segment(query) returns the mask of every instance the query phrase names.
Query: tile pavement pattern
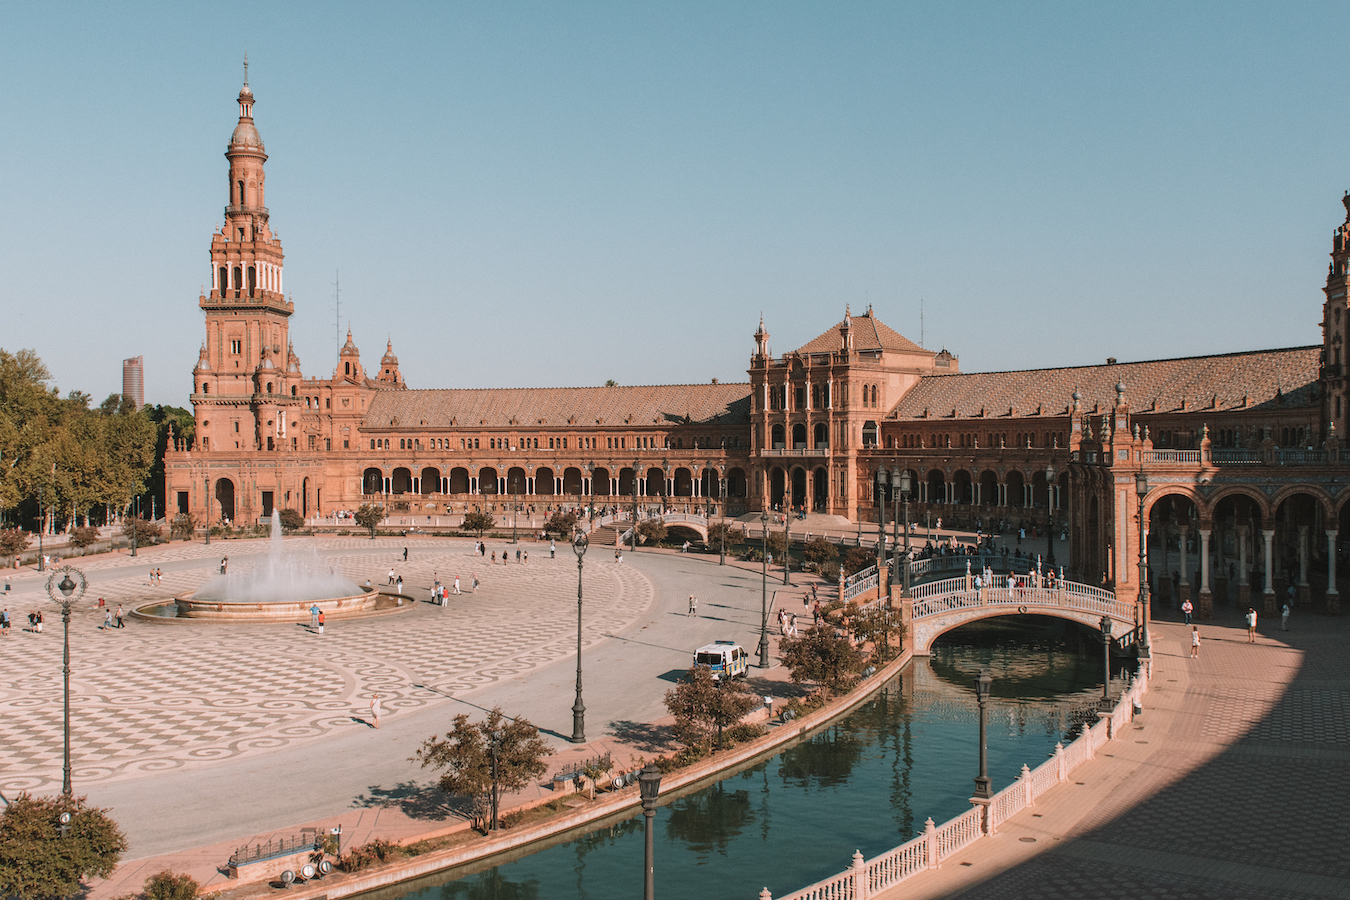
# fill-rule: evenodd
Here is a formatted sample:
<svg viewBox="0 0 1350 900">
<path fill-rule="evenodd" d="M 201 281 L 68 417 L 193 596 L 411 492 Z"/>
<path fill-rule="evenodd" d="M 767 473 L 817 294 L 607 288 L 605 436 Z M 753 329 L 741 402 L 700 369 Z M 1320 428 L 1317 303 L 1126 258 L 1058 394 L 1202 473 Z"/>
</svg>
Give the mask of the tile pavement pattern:
<svg viewBox="0 0 1350 900">
<path fill-rule="evenodd" d="M 128 620 L 126 629 L 102 631 L 102 614 L 91 608 L 98 595 L 129 607 L 197 587 L 215 571 L 221 552 L 228 552 L 235 570 L 256 562 L 254 544 L 181 545 L 133 561 L 126 558 L 91 560 L 84 571 L 101 573 L 71 624 L 72 768 L 79 784 L 186 767 L 319 739 L 342 728 L 363 727 L 370 697 L 378 691 L 387 714 L 439 702 L 575 653 L 577 573 L 575 558 L 565 544 L 551 561 L 545 545 L 530 545 L 530 563 L 492 566 L 474 556 L 465 542 L 414 546 L 409 564 L 401 562 L 402 543 L 317 537 L 303 540 L 356 582 L 384 583 L 391 565 L 404 576 L 405 590 L 413 600 L 427 600 L 433 572 L 449 587 L 458 572 L 466 589 L 473 571 L 483 582 L 477 593 L 453 597 L 445 610 L 420 601 L 412 610 L 392 616 L 329 622 L 323 637 L 300 625 L 164 625 Z M 27 590 L 7 600 L 18 622 L 0 653 L 0 793 L 58 790 L 61 782 L 61 624 L 56 605 L 38 596 L 35 578 Z M 616 565 L 602 555 L 586 567 L 583 643 L 590 645 L 636 618 L 654 599 L 651 583 L 630 567 Z M 29 608 L 42 608 L 47 621 L 40 636 L 20 629 Z M 149 586 L 145 575 L 152 563 L 166 569 L 163 586 Z"/>
</svg>

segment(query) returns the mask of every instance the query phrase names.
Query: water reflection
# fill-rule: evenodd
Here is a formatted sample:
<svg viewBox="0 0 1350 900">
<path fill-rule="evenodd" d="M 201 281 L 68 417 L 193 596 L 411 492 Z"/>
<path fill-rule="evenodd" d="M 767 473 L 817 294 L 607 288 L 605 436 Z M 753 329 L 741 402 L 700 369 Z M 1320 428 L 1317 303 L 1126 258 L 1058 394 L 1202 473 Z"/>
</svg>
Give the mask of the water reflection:
<svg viewBox="0 0 1350 900">
<path fill-rule="evenodd" d="M 996 791 L 1015 778 L 1023 763 L 1036 765 L 1084 721 L 1094 719 L 1101 675 L 1101 643 L 1083 639 L 1072 629 L 1025 616 L 965 628 L 938 641 L 932 658 L 921 659 L 854 713 L 767 761 L 697 793 L 672 800 L 657 811 L 656 879 L 662 900 L 716 896 L 754 898 L 765 885 L 778 897 L 846 868 L 856 848 L 869 858 L 914 836 L 929 816 L 939 823 L 967 809 L 977 769 L 977 710 L 971 682 L 984 666 L 996 677 L 989 727 L 989 769 Z M 639 813 L 629 820 L 449 884 L 404 895 L 406 900 L 473 897 L 494 900 L 534 897 L 606 900 L 641 896 L 644 821 Z"/>
</svg>

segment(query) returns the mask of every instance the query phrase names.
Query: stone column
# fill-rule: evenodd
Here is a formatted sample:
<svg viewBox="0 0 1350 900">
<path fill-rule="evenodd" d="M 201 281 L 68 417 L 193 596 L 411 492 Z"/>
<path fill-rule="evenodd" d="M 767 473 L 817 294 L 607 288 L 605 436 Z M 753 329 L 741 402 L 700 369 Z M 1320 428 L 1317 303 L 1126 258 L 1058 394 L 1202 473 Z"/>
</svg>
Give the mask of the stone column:
<svg viewBox="0 0 1350 900">
<path fill-rule="evenodd" d="M 1273 541 L 1275 533 L 1274 529 L 1263 529 L 1264 541 L 1264 567 L 1263 612 L 1268 615 L 1273 615 L 1277 612 L 1276 597 L 1273 585 Z"/>
<path fill-rule="evenodd" d="M 1239 608 L 1245 608 L 1250 606 L 1250 586 L 1248 580 L 1248 571 L 1247 540 L 1250 526 L 1244 525 L 1236 526 L 1238 538 L 1238 585 L 1237 600 Z"/>
<path fill-rule="evenodd" d="M 1189 525 L 1178 528 L 1178 539 L 1180 563 L 1179 570 L 1180 597 L 1174 599 L 1173 608 L 1178 607 L 1181 602 L 1191 599 L 1191 592 L 1188 574 L 1188 559 L 1187 542 L 1189 535 Z"/>
<path fill-rule="evenodd" d="M 1210 586 L 1209 553 L 1211 529 L 1200 528 L 1198 532 L 1200 539 L 1200 587 L 1196 610 L 1202 620 L 1208 620 L 1212 618 L 1213 601 L 1212 592 Z"/>
<path fill-rule="evenodd" d="M 1328 587 L 1326 593 L 1326 609 L 1329 614 L 1339 614 L 1339 599 L 1336 584 L 1337 562 L 1336 556 L 1338 537 L 1338 531 L 1333 529 L 1325 531 L 1328 542 Z"/>
<path fill-rule="evenodd" d="M 1298 529 L 1299 535 L 1299 576 L 1297 590 L 1298 603 L 1305 608 L 1309 605 L 1311 598 L 1311 593 L 1308 581 L 1309 535 L 1310 527 L 1306 525 L 1299 525 Z"/>
</svg>

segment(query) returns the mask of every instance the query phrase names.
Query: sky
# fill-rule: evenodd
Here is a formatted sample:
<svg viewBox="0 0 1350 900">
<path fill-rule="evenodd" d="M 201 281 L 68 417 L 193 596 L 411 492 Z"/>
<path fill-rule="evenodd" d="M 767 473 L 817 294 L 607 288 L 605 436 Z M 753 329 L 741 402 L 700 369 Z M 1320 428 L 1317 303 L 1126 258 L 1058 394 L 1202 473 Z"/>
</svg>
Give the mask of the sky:
<svg viewBox="0 0 1350 900">
<path fill-rule="evenodd" d="M 339 324 L 373 366 L 390 339 L 410 388 L 743 382 L 760 315 L 780 355 L 871 305 L 880 319 L 926 347 L 954 352 L 967 372 L 1185 356 L 1319 343 L 1320 301 L 1332 231 L 1343 221 L 1350 122 L 1344 111 L 1343 3 L 775 3 L 327 3 L 7 4 L 0 56 L 8 110 L 0 161 L 0 348 L 36 350 L 60 391 L 120 392 L 122 358 L 145 356 L 147 402 L 186 406 L 204 326 L 197 295 L 210 280 L 209 243 L 227 200 L 227 149 L 247 51 L 255 121 L 267 148 L 267 204 L 286 253 L 286 289 L 296 305 L 289 333 L 308 377 L 332 375 Z"/>
</svg>

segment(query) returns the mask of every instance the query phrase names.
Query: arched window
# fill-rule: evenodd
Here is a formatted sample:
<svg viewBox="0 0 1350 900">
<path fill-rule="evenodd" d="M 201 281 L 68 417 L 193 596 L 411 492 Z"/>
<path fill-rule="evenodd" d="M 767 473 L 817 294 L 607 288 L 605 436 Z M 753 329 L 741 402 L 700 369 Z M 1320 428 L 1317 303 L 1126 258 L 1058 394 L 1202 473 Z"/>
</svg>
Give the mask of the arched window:
<svg viewBox="0 0 1350 900">
<path fill-rule="evenodd" d="M 233 268 L 233 287 L 236 291 L 242 289 L 242 269 L 237 266 Z"/>
<path fill-rule="evenodd" d="M 273 393 L 273 383 L 269 381 L 266 385 L 266 392 L 269 394 Z"/>
<path fill-rule="evenodd" d="M 253 266 L 249 266 L 247 270 L 248 286 L 248 292 L 250 297 L 254 296 L 256 285 L 256 268 Z"/>
<path fill-rule="evenodd" d="M 351 365 L 349 361 L 344 364 L 344 375 L 351 375 Z"/>
<path fill-rule="evenodd" d="M 245 205 L 245 189 L 244 182 L 241 180 L 237 182 L 238 190 L 238 202 L 240 206 Z"/>
<path fill-rule="evenodd" d="M 201 393 L 205 394 L 209 394 L 209 384 L 205 383 L 202 383 L 201 388 Z"/>
<path fill-rule="evenodd" d="M 218 288 L 222 296 L 228 288 L 228 271 L 226 267 L 220 266 L 218 272 Z"/>
<path fill-rule="evenodd" d="M 291 388 L 291 396 L 295 397 L 298 393 L 297 387 L 293 385 Z"/>
</svg>

